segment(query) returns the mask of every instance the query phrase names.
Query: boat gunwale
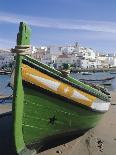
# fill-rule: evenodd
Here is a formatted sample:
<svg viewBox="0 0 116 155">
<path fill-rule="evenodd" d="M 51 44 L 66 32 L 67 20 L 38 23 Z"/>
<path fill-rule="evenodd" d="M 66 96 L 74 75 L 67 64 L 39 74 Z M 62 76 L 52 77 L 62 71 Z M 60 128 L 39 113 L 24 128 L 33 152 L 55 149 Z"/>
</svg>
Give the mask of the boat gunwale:
<svg viewBox="0 0 116 155">
<path fill-rule="evenodd" d="M 33 68 L 38 70 L 42 72 L 42 73 L 46 73 L 50 76 L 54 78 L 56 78 L 67 84 L 71 85 L 73 87 L 81 90 L 86 92 L 87 93 L 99 98 L 100 99 L 106 101 L 110 101 L 110 99 L 106 96 L 108 95 L 106 95 L 102 92 L 101 92 L 94 88 L 88 85 L 86 85 L 90 87 L 90 89 L 94 89 L 94 91 L 88 89 L 81 86 L 82 85 L 77 85 L 77 84 L 72 82 L 65 78 L 64 79 L 62 75 L 62 77 L 54 73 L 49 71 L 49 70 L 42 68 L 44 67 L 39 66 L 33 62 L 31 62 L 31 61 L 24 58 L 22 61 L 22 63 L 26 63 L 24 64 L 29 65 L 30 63 L 31 66 L 29 67 L 33 67 Z M 94 92 L 95 91 L 97 92 Z"/>
<path fill-rule="evenodd" d="M 107 111 L 101 111 L 93 109 L 90 107 L 81 103 L 75 101 L 60 95 L 52 92 L 51 91 L 38 86 L 36 86 L 36 85 L 31 83 L 24 80 L 23 81 L 23 85 L 27 87 L 28 88 L 29 86 L 29 89 L 31 85 L 31 89 L 38 90 L 40 91 L 38 92 L 41 92 L 43 94 L 48 94 L 48 96 L 52 96 L 58 99 L 62 99 L 60 100 L 64 99 L 69 103 L 73 105 L 74 106 L 78 106 L 85 109 L 90 111 L 91 112 L 95 112 L 99 114 L 105 113 Z"/>
</svg>

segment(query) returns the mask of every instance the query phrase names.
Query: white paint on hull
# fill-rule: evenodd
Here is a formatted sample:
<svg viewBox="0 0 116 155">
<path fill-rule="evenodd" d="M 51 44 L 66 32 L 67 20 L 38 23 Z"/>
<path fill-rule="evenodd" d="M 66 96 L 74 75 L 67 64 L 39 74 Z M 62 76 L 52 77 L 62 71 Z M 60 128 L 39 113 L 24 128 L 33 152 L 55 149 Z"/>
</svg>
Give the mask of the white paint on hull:
<svg viewBox="0 0 116 155">
<path fill-rule="evenodd" d="M 85 96 L 75 90 L 74 91 L 71 97 L 75 98 L 75 99 L 79 98 L 77 99 L 82 99 L 88 101 L 92 101 Z"/>
<path fill-rule="evenodd" d="M 46 79 L 42 77 L 37 76 L 32 74 L 28 74 L 27 72 L 28 75 L 36 80 L 41 83 L 53 90 L 56 91 L 57 91 L 57 90 L 61 83 L 60 82 L 56 82 L 48 79 Z"/>
<path fill-rule="evenodd" d="M 96 100 L 96 101 L 92 103 L 91 108 L 97 111 L 99 111 L 103 112 L 108 111 L 110 104 L 110 102 L 103 101 L 99 99 Z"/>
<path fill-rule="evenodd" d="M 28 75 L 33 78 L 37 81 L 41 83 L 54 91 L 57 91 L 59 87 L 61 84 L 60 82 L 49 80 L 51 79 L 47 79 L 42 77 L 27 73 L 27 75 Z M 72 90 L 73 92 L 71 96 L 71 98 L 79 99 L 87 101 L 92 101 L 86 97 L 86 96 L 75 90 Z M 64 94 L 68 93 L 69 89 L 67 86 L 64 88 L 64 92 L 62 93 L 66 93 Z"/>
<path fill-rule="evenodd" d="M 61 85 L 61 82 L 57 81 L 55 81 L 42 77 L 27 73 L 27 75 L 36 80 L 37 81 L 50 89 L 51 89 L 57 93 L 58 89 Z M 97 98 L 96 101 L 93 102 L 90 107 L 91 108 L 97 111 L 103 112 L 108 111 L 110 104 L 110 102 L 108 102 L 101 100 Z M 79 100 L 81 101 L 82 100 L 86 101 L 84 102 L 88 101 L 92 102 L 91 99 L 87 98 L 83 93 L 81 93 L 78 91 L 74 89 L 73 89 L 71 94 L 72 94 L 71 96 L 67 96 L 69 99 L 69 97 L 78 101 Z M 69 87 L 67 86 L 65 86 L 63 90 L 61 88 L 60 95 L 61 95 L 69 93 Z"/>
</svg>

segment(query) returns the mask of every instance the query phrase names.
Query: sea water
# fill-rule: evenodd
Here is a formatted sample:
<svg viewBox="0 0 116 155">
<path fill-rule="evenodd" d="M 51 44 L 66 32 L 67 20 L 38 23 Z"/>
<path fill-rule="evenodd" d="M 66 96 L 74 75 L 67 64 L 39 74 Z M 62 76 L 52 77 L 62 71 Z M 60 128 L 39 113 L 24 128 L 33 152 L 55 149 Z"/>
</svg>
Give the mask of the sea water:
<svg viewBox="0 0 116 155">
<path fill-rule="evenodd" d="M 80 73 L 74 73 L 76 74 L 72 73 L 69 75 L 76 79 L 84 79 L 89 80 L 89 79 L 96 80 L 96 79 L 99 80 L 112 77 L 115 77 L 115 78 L 111 80 L 111 85 L 107 86 L 104 85 L 104 87 L 108 89 L 110 91 L 115 91 L 116 90 L 116 74 L 110 74 L 110 72 L 98 72 L 94 73 L 91 73 L 91 75 L 83 75 Z M 88 81 L 90 82 L 92 81 Z"/>
<path fill-rule="evenodd" d="M 0 96 L 8 96 L 12 95 L 13 91 L 12 93 L 12 90 L 8 85 L 10 81 L 10 75 L 0 75 Z"/>
<path fill-rule="evenodd" d="M 76 79 L 103 79 L 111 77 L 113 77 L 114 75 L 115 79 L 111 80 L 111 85 L 109 86 L 104 86 L 110 91 L 115 91 L 116 89 L 116 74 L 110 74 L 110 72 L 96 72 L 98 73 L 93 73 L 90 75 L 83 75 L 80 73 L 72 73 L 69 75 Z M 7 96 L 12 94 L 13 92 L 11 88 L 9 87 L 8 86 L 8 85 L 10 81 L 10 75 L 0 75 L 0 95 L 7 95 Z"/>
</svg>

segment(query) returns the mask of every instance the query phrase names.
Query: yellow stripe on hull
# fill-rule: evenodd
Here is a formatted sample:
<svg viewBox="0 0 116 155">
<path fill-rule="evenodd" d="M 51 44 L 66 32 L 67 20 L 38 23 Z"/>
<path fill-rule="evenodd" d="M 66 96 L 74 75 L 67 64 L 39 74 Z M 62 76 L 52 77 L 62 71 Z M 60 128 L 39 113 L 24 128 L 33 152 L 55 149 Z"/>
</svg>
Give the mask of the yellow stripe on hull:
<svg viewBox="0 0 116 155">
<path fill-rule="evenodd" d="M 28 66 L 24 64 L 23 63 L 22 70 L 22 74 L 23 80 L 24 80 L 35 85 L 48 90 L 54 93 L 67 98 L 79 103 L 85 105 L 89 107 L 91 107 L 92 103 L 96 100 L 96 97 L 89 94 L 73 87 L 69 85 L 64 83 L 59 80 L 54 79 L 54 78 L 47 75 Z"/>
</svg>

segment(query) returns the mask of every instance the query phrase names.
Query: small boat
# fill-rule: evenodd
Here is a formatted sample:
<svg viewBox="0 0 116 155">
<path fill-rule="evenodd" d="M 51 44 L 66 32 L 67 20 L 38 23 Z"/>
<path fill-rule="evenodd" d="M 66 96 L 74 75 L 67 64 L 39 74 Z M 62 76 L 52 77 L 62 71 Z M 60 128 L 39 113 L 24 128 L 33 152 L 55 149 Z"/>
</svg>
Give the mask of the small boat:
<svg viewBox="0 0 116 155">
<path fill-rule="evenodd" d="M 0 104 L 12 103 L 12 95 L 8 96 L 3 96 L 5 97 L 1 96 L 3 97 L 0 96 Z"/>
<path fill-rule="evenodd" d="M 107 81 L 115 79 L 115 76 L 111 77 L 110 77 L 103 79 L 101 80 L 103 81 Z"/>
<path fill-rule="evenodd" d="M 116 74 L 116 72 L 110 72 L 110 74 Z"/>
<path fill-rule="evenodd" d="M 110 86 L 112 84 L 112 80 L 116 77 L 112 76 L 114 77 L 109 77 L 102 79 L 80 79 L 78 80 L 85 82 L 83 81 L 87 82 L 90 82 L 96 84 L 105 85 L 106 86 Z"/>
<path fill-rule="evenodd" d="M 80 81 L 85 82 L 90 82 L 90 83 L 102 85 L 109 86 L 112 84 L 112 79 L 114 79 L 114 76 L 113 78 L 109 78 L 101 79 L 79 79 Z"/>
<path fill-rule="evenodd" d="M 69 75 L 65 76 L 59 71 L 30 57 L 30 29 L 25 23 L 21 22 L 19 28 L 19 32 L 17 36 L 17 46 L 12 50 L 16 55 L 16 62 L 14 79 L 13 94 L 13 108 L 12 112 L 13 122 L 13 132 L 12 136 L 14 147 L 18 155 L 32 155 L 36 154 L 36 150 L 40 148 L 46 143 L 53 141 L 59 137 L 68 136 L 73 134 L 83 133 L 88 130 L 96 126 L 97 123 L 100 119 L 104 113 L 108 111 L 110 104 L 110 95 L 107 91 L 103 91 L 102 89 L 95 88 L 95 86 L 90 85 L 75 79 L 70 76 Z"/>
<path fill-rule="evenodd" d="M 92 75 L 92 73 L 88 72 L 81 72 L 82 75 Z"/>
<path fill-rule="evenodd" d="M 0 75 L 7 75 L 12 73 L 10 71 L 0 70 Z"/>
<path fill-rule="evenodd" d="M 112 76 L 114 77 L 109 77 L 102 79 L 80 79 L 78 80 L 85 81 L 98 82 L 103 82 L 112 80 L 116 77 Z"/>
</svg>

